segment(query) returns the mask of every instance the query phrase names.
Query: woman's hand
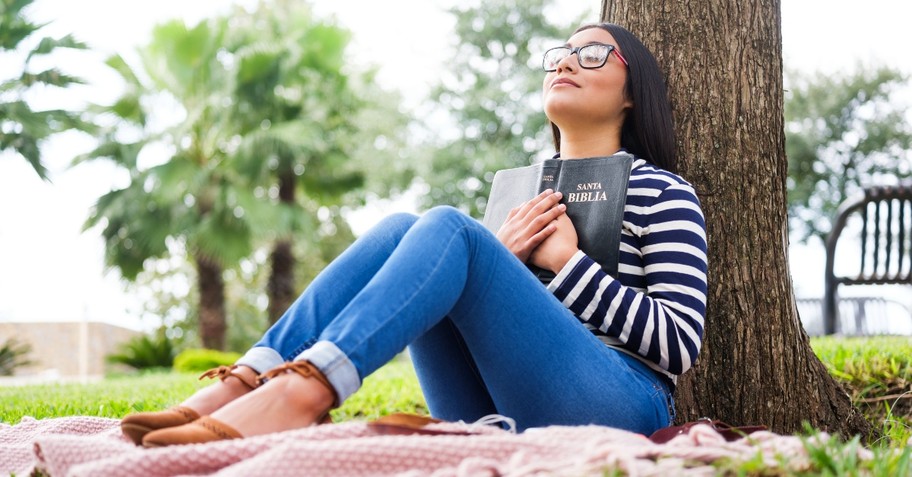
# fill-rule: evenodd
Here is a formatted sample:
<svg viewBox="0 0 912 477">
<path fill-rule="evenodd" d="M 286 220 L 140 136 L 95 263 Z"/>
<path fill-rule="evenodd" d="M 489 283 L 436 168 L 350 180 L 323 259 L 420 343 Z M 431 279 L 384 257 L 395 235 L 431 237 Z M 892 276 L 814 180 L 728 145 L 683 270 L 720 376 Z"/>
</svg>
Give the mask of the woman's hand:
<svg viewBox="0 0 912 477">
<path fill-rule="evenodd" d="M 511 210 L 496 236 L 518 259 L 524 263 L 528 261 L 533 251 L 558 229 L 557 219 L 562 215 L 566 218 L 565 214 L 566 206 L 558 203 L 563 194 L 548 189 L 520 206 Z"/>
<path fill-rule="evenodd" d="M 529 262 L 541 268 L 549 270 L 556 274 L 562 269 L 578 250 L 578 236 L 574 226 L 566 213 L 561 213 L 550 226 L 554 227 L 554 231 L 533 250 L 529 258 Z"/>
</svg>

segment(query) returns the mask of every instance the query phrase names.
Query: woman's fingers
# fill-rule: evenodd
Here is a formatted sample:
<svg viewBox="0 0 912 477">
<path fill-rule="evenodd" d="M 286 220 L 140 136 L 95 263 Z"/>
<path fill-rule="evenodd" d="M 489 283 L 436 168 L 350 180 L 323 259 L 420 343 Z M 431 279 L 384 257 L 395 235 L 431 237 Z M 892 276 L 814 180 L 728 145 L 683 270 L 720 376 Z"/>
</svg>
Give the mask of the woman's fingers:
<svg viewBox="0 0 912 477">
<path fill-rule="evenodd" d="M 536 248 L 548 237 L 554 233 L 557 229 L 557 225 L 555 219 L 550 222 L 543 227 L 536 233 L 531 236 L 527 242 L 527 246 L 529 250 L 530 254 Z"/>
<path fill-rule="evenodd" d="M 547 209 L 543 210 L 532 218 L 528 223 L 527 228 L 529 235 L 533 235 L 544 228 L 562 214 L 566 211 L 566 205 L 562 204 L 557 204 Z"/>
<path fill-rule="evenodd" d="M 555 193 L 552 189 L 547 189 L 512 211 L 510 212 L 515 216 L 522 217 L 526 217 L 531 214 L 537 216 L 554 206 L 554 204 L 558 203 L 562 196 L 559 192 Z"/>
<path fill-rule="evenodd" d="M 553 192 L 549 189 L 541 193 L 520 206 L 511 210 L 505 222 L 497 234 L 499 240 L 521 260 L 525 262 L 534 249 L 556 230 L 555 219 L 566 211 L 566 205 L 559 204 L 562 194 Z"/>
</svg>

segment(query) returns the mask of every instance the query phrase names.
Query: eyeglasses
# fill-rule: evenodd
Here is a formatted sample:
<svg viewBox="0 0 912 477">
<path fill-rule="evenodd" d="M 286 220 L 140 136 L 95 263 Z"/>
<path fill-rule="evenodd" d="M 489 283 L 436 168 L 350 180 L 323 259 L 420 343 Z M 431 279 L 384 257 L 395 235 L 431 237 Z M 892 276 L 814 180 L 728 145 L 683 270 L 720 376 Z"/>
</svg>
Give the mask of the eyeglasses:
<svg viewBox="0 0 912 477">
<path fill-rule="evenodd" d="M 549 49 L 544 53 L 542 67 L 547 72 L 555 72 L 558 64 L 564 59 L 574 54 L 577 54 L 579 63 L 582 68 L 589 69 L 596 69 L 602 67 L 606 62 L 609 55 L 613 52 L 624 65 L 628 66 L 627 60 L 622 56 L 614 45 L 603 44 L 599 43 L 593 43 L 582 46 L 573 48 L 566 46 L 562 46 Z"/>
</svg>

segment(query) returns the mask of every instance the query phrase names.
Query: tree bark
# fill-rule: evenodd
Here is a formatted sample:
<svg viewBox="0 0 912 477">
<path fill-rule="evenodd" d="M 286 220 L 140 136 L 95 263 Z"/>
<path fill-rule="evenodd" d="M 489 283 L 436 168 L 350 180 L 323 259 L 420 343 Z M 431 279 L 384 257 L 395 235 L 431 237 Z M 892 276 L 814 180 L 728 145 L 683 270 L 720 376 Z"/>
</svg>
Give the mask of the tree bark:
<svg viewBox="0 0 912 477">
<path fill-rule="evenodd" d="M 222 274 L 222 267 L 216 262 L 196 253 L 194 257 L 197 271 L 200 297 L 199 316 L 199 329 L 200 337 L 203 347 L 208 349 L 223 350 L 225 345 L 225 337 L 227 327 L 225 305 L 225 289 Z"/>
<path fill-rule="evenodd" d="M 268 316 L 270 325 L 275 323 L 291 305 L 296 297 L 296 290 L 294 277 L 295 263 L 291 240 L 287 238 L 281 238 L 276 240 L 270 257 L 271 271 L 267 287 L 267 292 L 269 301 L 268 308 Z M 292 169 L 288 169 L 279 174 L 279 201 L 283 204 L 292 206 L 295 202 L 296 177 Z"/>
<path fill-rule="evenodd" d="M 803 429 L 803 420 L 817 428 L 846 435 L 871 435 L 871 427 L 815 356 L 798 317 L 788 265 L 788 236 L 786 210 L 787 161 L 784 148 L 781 26 L 779 0 L 685 2 L 666 0 L 602 0 L 601 19 L 622 25 L 643 40 L 657 58 L 665 73 L 674 114 L 680 174 L 695 186 L 706 214 L 709 268 L 708 306 L 703 347 L 695 367 L 680 379 L 676 397 L 679 423 L 707 416 L 735 424 L 765 424 L 778 433 L 793 433 Z"/>
<path fill-rule="evenodd" d="M 271 272 L 267 286 L 269 299 L 268 310 L 269 324 L 274 324 L 291 305 L 296 297 L 294 283 L 294 275 L 295 259 L 293 254 L 291 241 L 287 239 L 280 239 L 275 242 L 270 258 L 271 266 Z"/>
</svg>

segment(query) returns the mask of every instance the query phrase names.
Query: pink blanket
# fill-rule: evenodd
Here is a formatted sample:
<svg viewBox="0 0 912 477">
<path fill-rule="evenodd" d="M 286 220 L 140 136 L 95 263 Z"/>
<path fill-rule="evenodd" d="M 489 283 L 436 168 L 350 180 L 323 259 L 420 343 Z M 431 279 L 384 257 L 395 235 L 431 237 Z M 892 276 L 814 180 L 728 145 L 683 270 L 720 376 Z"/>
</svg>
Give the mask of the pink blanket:
<svg viewBox="0 0 912 477">
<path fill-rule="evenodd" d="M 230 441 L 152 449 L 137 447 L 121 435 L 118 420 L 92 417 L 66 417 L 41 420 L 25 418 L 15 426 L 0 424 L 0 475 L 28 476 L 35 468 L 50 476 L 180 476 L 184 475 L 257 476 L 307 475 L 312 476 L 420 476 L 569 475 L 602 475 L 606 469 L 618 469 L 629 475 L 714 475 L 717 471 L 709 465 L 722 457 L 734 461 L 756 459 L 759 454 L 773 469 L 787 464 L 794 471 L 807 466 L 806 452 L 799 438 L 760 431 L 736 442 L 727 442 L 711 428 L 701 425 L 665 444 L 654 444 L 641 435 L 601 426 L 547 427 L 516 434 L 491 426 L 457 423 L 432 424 L 429 428 L 470 432 L 470 435 L 377 435 L 363 422 L 346 422 Z M 862 448 L 860 458 L 871 458 Z M 828 439 L 823 433 L 817 439 Z"/>
</svg>

